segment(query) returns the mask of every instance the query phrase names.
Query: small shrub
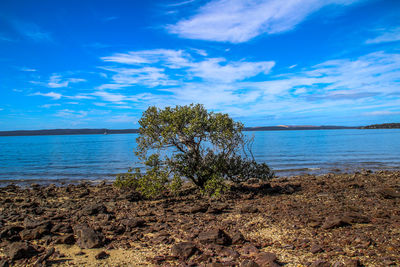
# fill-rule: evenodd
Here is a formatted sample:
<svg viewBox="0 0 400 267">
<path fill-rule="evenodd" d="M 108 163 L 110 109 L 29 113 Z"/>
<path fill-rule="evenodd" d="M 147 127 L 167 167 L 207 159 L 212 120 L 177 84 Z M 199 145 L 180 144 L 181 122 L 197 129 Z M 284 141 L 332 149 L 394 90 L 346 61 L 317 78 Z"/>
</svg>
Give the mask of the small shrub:
<svg viewBox="0 0 400 267">
<path fill-rule="evenodd" d="M 258 178 L 266 181 L 274 175 L 265 163 L 260 164 L 255 161 L 251 149 L 252 140 L 247 140 L 242 132 L 243 124 L 234 121 L 226 114 L 208 112 L 201 104 L 185 106 L 167 107 L 163 110 L 155 107 L 150 107 L 144 112 L 140 121 L 139 136 L 136 141 L 138 146 L 135 152 L 138 157 L 145 165 L 145 173 L 141 173 L 140 169 L 119 175 L 115 183 L 118 186 L 130 186 L 147 197 L 153 197 L 158 195 L 164 190 L 168 189 L 175 193 L 182 187 L 182 178 L 190 181 L 198 187 L 201 191 L 210 195 L 219 195 L 227 189 L 226 181 L 237 183 L 245 181 L 251 178 Z"/>
</svg>

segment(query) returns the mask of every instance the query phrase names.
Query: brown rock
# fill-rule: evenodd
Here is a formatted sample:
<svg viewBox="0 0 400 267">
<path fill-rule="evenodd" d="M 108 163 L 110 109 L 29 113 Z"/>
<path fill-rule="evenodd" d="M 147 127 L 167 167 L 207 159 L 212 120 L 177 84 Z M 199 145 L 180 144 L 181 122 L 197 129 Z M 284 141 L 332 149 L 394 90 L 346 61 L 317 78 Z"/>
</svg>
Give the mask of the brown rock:
<svg viewBox="0 0 400 267">
<path fill-rule="evenodd" d="M 66 244 L 70 245 L 75 244 L 76 241 L 74 235 L 72 234 L 68 234 L 63 236 L 62 236 L 57 239 L 55 243 L 58 244 Z"/>
<path fill-rule="evenodd" d="M 82 225 L 75 227 L 75 233 L 78 238 L 77 243 L 80 248 L 97 248 L 102 246 L 103 244 L 103 236 L 99 233 L 96 232 L 91 228 L 86 225 Z"/>
<path fill-rule="evenodd" d="M 222 255 L 231 259 L 235 259 L 234 260 L 240 257 L 240 254 L 236 251 L 230 248 L 224 248 L 220 253 L 220 255 Z"/>
<path fill-rule="evenodd" d="M 81 212 L 82 215 L 94 215 L 106 213 L 107 211 L 106 207 L 102 204 L 100 203 L 96 204 L 90 204 L 84 207 Z"/>
<path fill-rule="evenodd" d="M 240 210 L 240 213 L 257 213 L 259 211 L 257 207 L 255 207 L 252 205 L 245 205 L 247 206 L 243 206 Z"/>
<path fill-rule="evenodd" d="M 15 260 L 27 258 L 30 258 L 38 254 L 38 251 L 26 242 L 15 242 L 10 245 L 6 253 L 6 254 L 11 260 Z"/>
<path fill-rule="evenodd" d="M 94 257 L 98 260 L 105 259 L 109 257 L 110 256 L 107 252 L 103 251 L 100 252 Z"/>
<path fill-rule="evenodd" d="M 249 244 L 243 247 L 243 254 L 249 255 L 256 254 L 259 252 L 259 249 L 252 244 Z"/>
<path fill-rule="evenodd" d="M 341 219 L 346 222 L 350 224 L 357 223 L 369 223 L 371 219 L 363 215 L 356 212 L 347 212 L 345 213 L 344 213 Z"/>
<path fill-rule="evenodd" d="M 198 250 L 194 242 L 182 242 L 172 246 L 171 251 L 172 255 L 183 260 L 187 260 L 188 259 Z"/>
<path fill-rule="evenodd" d="M 240 267 L 260 267 L 260 265 L 255 262 L 254 261 L 249 259 L 245 259 L 240 265 Z"/>
<path fill-rule="evenodd" d="M 311 253 L 315 254 L 320 253 L 324 251 L 322 247 L 321 246 L 317 244 L 313 244 L 311 247 L 310 252 L 311 250 Z"/>
<path fill-rule="evenodd" d="M 18 226 L 6 226 L 0 233 L 0 237 L 1 239 L 5 238 L 9 239 L 8 238 L 18 235 L 18 233 L 22 231 L 25 228 Z"/>
<path fill-rule="evenodd" d="M 349 267 L 358 267 L 362 266 L 359 260 L 357 259 L 345 259 L 344 262 L 344 266 Z"/>
<path fill-rule="evenodd" d="M 398 190 L 391 188 L 382 188 L 384 189 L 380 189 L 378 192 L 380 195 L 387 199 L 400 198 L 400 194 L 399 190 Z"/>
<path fill-rule="evenodd" d="M 123 225 L 132 229 L 132 228 L 141 227 L 145 225 L 145 221 L 142 219 L 136 218 L 133 218 L 129 219 L 125 219 L 120 222 L 123 224 Z"/>
<path fill-rule="evenodd" d="M 193 207 L 188 207 L 186 211 L 188 212 L 186 213 L 193 213 L 206 212 L 208 210 L 209 206 L 208 204 L 198 204 L 200 205 L 191 206 Z"/>
<path fill-rule="evenodd" d="M 215 243 L 213 244 L 224 245 L 230 245 L 232 242 L 231 238 L 222 230 L 220 229 L 213 229 L 211 230 L 199 233 L 198 238 L 200 243 L 206 244 Z"/>
<path fill-rule="evenodd" d="M 41 256 L 35 263 L 35 266 L 40 264 L 47 260 L 49 257 L 55 253 L 55 249 L 54 248 L 50 248 L 50 249 L 46 251 L 46 253 Z"/>
<path fill-rule="evenodd" d="M 326 230 L 350 225 L 351 224 L 347 221 L 346 221 L 339 217 L 335 216 L 330 216 L 328 217 L 327 217 L 323 225 L 322 226 L 323 229 L 327 229 Z"/>
<path fill-rule="evenodd" d="M 242 233 L 240 232 L 236 232 L 236 233 L 232 235 L 232 244 L 236 245 L 240 244 L 244 244 L 246 241 Z"/>
<path fill-rule="evenodd" d="M 261 252 L 256 258 L 256 263 L 261 266 L 281 266 L 276 263 L 277 257 L 274 253 L 266 252 Z"/>
</svg>

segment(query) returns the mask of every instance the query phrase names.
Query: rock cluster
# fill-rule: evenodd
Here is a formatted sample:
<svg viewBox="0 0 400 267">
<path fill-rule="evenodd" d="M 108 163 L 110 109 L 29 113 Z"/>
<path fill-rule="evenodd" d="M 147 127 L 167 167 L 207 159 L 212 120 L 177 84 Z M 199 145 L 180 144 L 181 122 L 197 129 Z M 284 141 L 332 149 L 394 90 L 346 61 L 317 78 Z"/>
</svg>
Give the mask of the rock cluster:
<svg viewBox="0 0 400 267">
<path fill-rule="evenodd" d="M 319 176 L 309 175 L 275 179 L 269 183 L 254 181 L 234 187 L 220 199 L 208 199 L 193 190 L 188 194 L 176 197 L 169 196 L 156 200 L 143 200 L 135 193 L 114 188 L 109 184 L 91 185 L 86 183 L 56 187 L 33 185 L 27 189 L 12 185 L 0 188 L 0 266 L 17 265 L 23 266 L 30 265 L 43 266 L 58 262 L 64 256 L 54 248 L 60 244 L 85 250 L 99 248 L 94 261 L 110 261 L 114 249 L 131 249 L 132 244 L 152 251 L 156 254 L 148 257 L 148 264 L 171 266 L 177 265 L 188 266 L 298 266 L 377 266 L 400 265 L 400 172 L 383 172 L 366 172 L 351 174 L 330 174 Z"/>
</svg>

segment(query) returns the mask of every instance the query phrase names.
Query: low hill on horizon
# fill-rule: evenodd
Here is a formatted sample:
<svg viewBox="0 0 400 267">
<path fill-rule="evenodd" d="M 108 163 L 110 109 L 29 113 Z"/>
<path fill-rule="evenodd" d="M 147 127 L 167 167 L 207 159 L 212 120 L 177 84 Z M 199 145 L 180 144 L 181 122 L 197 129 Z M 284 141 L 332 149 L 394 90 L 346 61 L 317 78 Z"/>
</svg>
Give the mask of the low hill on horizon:
<svg viewBox="0 0 400 267">
<path fill-rule="evenodd" d="M 51 135 L 75 135 L 98 134 L 120 134 L 133 133 L 137 133 L 140 131 L 137 129 L 110 129 L 102 128 L 100 129 L 54 129 L 32 130 L 26 130 L 4 131 L 0 131 L 0 136 L 28 136 Z M 361 127 L 332 126 L 322 126 L 302 125 L 298 126 L 292 125 L 281 125 L 277 126 L 271 126 L 249 127 L 245 127 L 243 131 L 268 131 L 291 130 L 307 130 L 330 129 L 356 129 Z"/>
</svg>

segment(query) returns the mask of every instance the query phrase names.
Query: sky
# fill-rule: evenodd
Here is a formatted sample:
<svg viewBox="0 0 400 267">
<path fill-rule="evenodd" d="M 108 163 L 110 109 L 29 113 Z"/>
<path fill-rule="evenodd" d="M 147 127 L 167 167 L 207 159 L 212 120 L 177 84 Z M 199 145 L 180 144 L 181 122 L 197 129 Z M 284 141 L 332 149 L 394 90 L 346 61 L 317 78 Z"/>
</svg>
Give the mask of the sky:
<svg viewBox="0 0 400 267">
<path fill-rule="evenodd" d="M 150 106 L 163 107 L 201 103 L 210 111 L 227 113 L 247 126 L 301 125 L 332 125 L 357 126 L 377 123 L 400 122 L 400 1 L 396 0 L 208 0 L 133 1 L 117 0 L 1 0 L 0 5 L 0 130 L 75 128 L 107 128 L 114 129 L 137 128 L 142 113 Z"/>
</svg>

